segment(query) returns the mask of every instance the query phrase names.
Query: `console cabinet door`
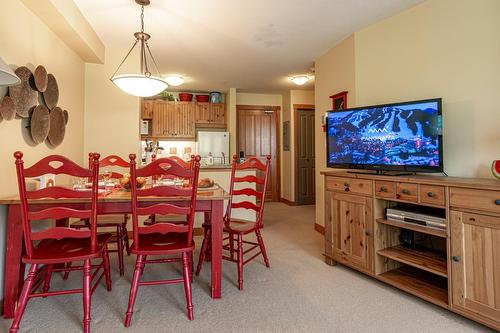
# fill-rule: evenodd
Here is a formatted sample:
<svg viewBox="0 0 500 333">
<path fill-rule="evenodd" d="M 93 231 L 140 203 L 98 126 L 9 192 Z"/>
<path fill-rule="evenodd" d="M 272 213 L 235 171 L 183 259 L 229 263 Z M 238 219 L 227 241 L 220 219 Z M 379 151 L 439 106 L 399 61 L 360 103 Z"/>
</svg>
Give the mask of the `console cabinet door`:
<svg viewBox="0 0 500 333">
<path fill-rule="evenodd" d="M 485 215 L 468 213 L 456 211 L 451 211 L 451 218 L 452 291 L 452 305 L 486 317 L 500 324 L 500 218 Z"/>
<path fill-rule="evenodd" d="M 367 271 L 373 271 L 373 234 L 372 199 L 368 197 L 332 192 L 327 192 L 327 214 L 325 224 L 326 250 L 326 255 L 340 262 Z"/>
</svg>

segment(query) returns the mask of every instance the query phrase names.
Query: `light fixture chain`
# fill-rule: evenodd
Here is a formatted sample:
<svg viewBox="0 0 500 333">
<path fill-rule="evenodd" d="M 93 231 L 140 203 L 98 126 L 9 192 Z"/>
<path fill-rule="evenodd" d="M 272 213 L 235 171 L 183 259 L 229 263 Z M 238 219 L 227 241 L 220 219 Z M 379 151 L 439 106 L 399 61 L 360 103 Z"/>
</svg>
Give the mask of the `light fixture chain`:
<svg viewBox="0 0 500 333">
<path fill-rule="evenodd" d="M 141 8 L 141 33 L 144 33 L 144 5 L 142 5 Z"/>
</svg>

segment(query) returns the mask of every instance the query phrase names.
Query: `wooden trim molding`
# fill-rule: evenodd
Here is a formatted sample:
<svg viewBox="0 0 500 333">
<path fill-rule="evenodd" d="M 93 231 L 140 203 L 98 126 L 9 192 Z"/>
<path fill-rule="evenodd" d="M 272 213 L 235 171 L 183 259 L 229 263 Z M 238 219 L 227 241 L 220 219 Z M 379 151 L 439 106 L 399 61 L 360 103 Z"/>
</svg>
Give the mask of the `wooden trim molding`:
<svg viewBox="0 0 500 333">
<path fill-rule="evenodd" d="M 323 235 L 325 234 L 325 227 L 319 224 L 315 223 L 314 226 L 314 230 L 318 232 Z"/>
<path fill-rule="evenodd" d="M 297 204 L 296 202 L 292 201 L 289 200 L 284 198 L 280 198 L 280 201 L 285 204 L 289 206 L 296 206 Z"/>
<path fill-rule="evenodd" d="M 275 106 L 257 105 L 236 105 L 237 110 L 267 110 L 280 111 L 281 109 L 281 107 L 279 106 Z"/>
</svg>

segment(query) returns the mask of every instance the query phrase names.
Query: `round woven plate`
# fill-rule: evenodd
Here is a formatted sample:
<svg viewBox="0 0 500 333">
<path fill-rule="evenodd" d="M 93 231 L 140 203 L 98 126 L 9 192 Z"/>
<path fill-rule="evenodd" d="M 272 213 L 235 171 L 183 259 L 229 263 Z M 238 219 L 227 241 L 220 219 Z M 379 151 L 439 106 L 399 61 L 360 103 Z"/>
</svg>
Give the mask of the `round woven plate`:
<svg viewBox="0 0 500 333">
<path fill-rule="evenodd" d="M 48 81 L 48 77 L 46 69 L 42 66 L 40 65 L 36 67 L 34 74 L 34 81 L 36 89 L 40 92 L 45 92 L 47 88 Z"/>
<path fill-rule="evenodd" d="M 32 108 L 38 104 L 38 94 L 36 90 L 34 90 L 34 78 L 32 73 L 30 69 L 24 66 L 21 66 L 15 70 L 15 74 L 21 79 L 21 83 L 15 86 L 9 87 L 9 95 L 12 99 L 14 103 L 16 108 L 16 112 L 19 117 L 25 118 L 29 118 L 29 112 Z"/>
<path fill-rule="evenodd" d="M 33 141 L 37 144 L 42 143 L 47 137 L 49 132 L 50 124 L 50 120 L 49 111 L 46 107 L 42 105 L 37 105 L 39 106 L 35 107 L 32 113 L 30 123 L 30 128 L 31 134 Z"/>
<path fill-rule="evenodd" d="M 48 136 L 49 141 L 53 146 L 57 146 L 61 144 L 64 138 L 65 134 L 65 126 L 66 126 L 64 114 L 61 108 L 57 107 L 50 112 L 50 126 Z"/>
<path fill-rule="evenodd" d="M 47 77 L 47 87 L 45 91 L 43 93 L 43 97 L 45 104 L 49 110 L 50 110 L 54 109 L 57 105 L 59 97 L 59 92 L 58 85 L 56 79 L 53 74 L 48 74 Z"/>
<path fill-rule="evenodd" d="M 10 120 L 14 119 L 16 114 L 16 110 L 14 102 L 10 96 L 4 96 L 2 100 L 0 102 L 0 114 L 2 118 L 6 120 Z"/>
</svg>

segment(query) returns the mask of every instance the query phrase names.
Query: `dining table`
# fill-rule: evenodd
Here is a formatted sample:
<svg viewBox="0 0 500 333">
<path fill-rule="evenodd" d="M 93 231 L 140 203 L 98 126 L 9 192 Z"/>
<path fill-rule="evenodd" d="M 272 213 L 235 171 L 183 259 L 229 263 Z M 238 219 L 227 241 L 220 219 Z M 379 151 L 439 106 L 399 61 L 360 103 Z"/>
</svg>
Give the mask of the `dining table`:
<svg viewBox="0 0 500 333">
<path fill-rule="evenodd" d="M 16 310 L 16 305 L 24 280 L 25 266 L 22 262 L 23 248 L 23 230 L 21 218 L 20 196 L 12 196 L 0 199 L 0 205 L 8 206 L 7 219 L 7 229 L 4 296 L 4 318 L 13 318 Z M 210 261 L 211 259 L 211 297 L 217 299 L 221 297 L 222 269 L 223 208 L 224 201 L 229 199 L 229 194 L 220 187 L 208 189 L 198 189 L 195 211 L 203 213 L 205 220 L 209 220 L 212 225 L 211 240 L 212 247 Z M 123 190 L 114 190 L 99 196 L 98 201 L 98 215 L 121 214 L 131 214 L 131 192 Z M 90 209 L 90 199 L 63 198 L 59 199 L 44 198 L 40 199 L 28 200 L 32 210 L 40 210 L 63 205 L 69 208 L 80 209 Z M 178 205 L 189 204 L 189 198 L 173 197 L 152 197 L 139 197 L 139 205 L 149 205 L 161 202 L 171 202 Z M 55 222 L 60 226 L 68 225 L 69 220 L 60 220 Z"/>
</svg>

